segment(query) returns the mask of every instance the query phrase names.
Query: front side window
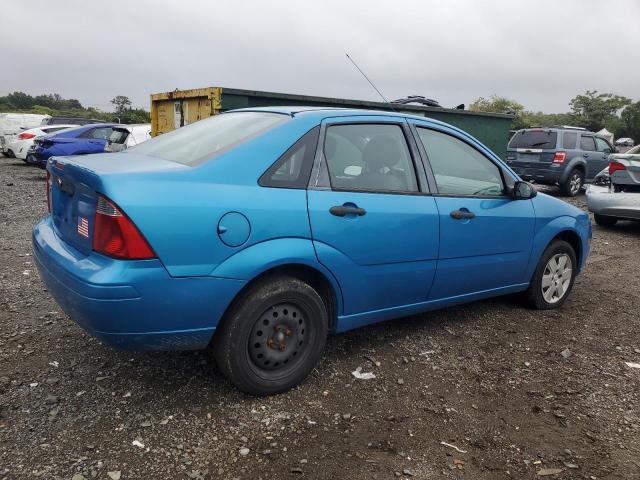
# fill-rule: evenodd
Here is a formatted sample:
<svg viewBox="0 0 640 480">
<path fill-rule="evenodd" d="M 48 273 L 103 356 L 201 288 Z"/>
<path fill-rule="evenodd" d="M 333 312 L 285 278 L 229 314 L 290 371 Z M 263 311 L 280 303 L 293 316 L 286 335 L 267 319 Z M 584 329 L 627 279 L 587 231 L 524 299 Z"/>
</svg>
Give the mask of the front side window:
<svg viewBox="0 0 640 480">
<path fill-rule="evenodd" d="M 226 152 L 232 148 L 261 134 L 285 122 L 290 118 L 286 115 L 264 112 L 235 112 L 216 115 L 189 125 L 161 135 L 130 148 L 125 152 L 152 156 L 192 166 L 212 159 Z"/>
<path fill-rule="evenodd" d="M 581 150 L 588 151 L 596 151 L 596 148 L 594 138 L 591 136 L 581 136 L 580 145 Z"/>
<path fill-rule="evenodd" d="M 456 138 L 446 134 L 425 128 L 418 128 L 419 137 L 423 144 L 434 175 L 439 194 L 449 195 L 500 196 L 504 194 L 504 185 L 499 167 L 471 146 Z"/>
<path fill-rule="evenodd" d="M 356 191 L 393 192 L 418 192 L 418 187 L 414 167 L 403 131 L 399 125 L 387 124 L 349 124 L 328 127 L 323 149 L 330 177 L 332 188 Z"/>
</svg>

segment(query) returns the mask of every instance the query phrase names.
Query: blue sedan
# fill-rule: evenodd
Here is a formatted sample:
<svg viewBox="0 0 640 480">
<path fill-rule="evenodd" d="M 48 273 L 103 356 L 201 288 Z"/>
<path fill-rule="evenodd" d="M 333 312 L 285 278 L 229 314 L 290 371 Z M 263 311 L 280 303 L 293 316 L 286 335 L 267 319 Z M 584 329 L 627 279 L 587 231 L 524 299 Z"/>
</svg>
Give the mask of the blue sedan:
<svg viewBox="0 0 640 480">
<path fill-rule="evenodd" d="M 40 273 L 50 293 L 71 318 L 103 342 L 122 349 L 211 349 L 222 372 L 241 389 L 256 395 L 282 392 L 301 382 L 319 360 L 328 335 L 377 322 L 495 296 L 521 292 L 532 307 L 540 309 L 558 308 L 565 302 L 588 256 L 592 225 L 586 212 L 554 198 L 540 194 L 483 145 L 461 130 L 435 120 L 385 112 L 298 107 L 239 110 L 215 116 L 161 136 L 117 154 L 50 158 L 47 167 L 49 215 L 33 229 L 33 246 Z"/>
<path fill-rule="evenodd" d="M 33 144 L 27 154 L 26 163 L 44 167 L 51 156 L 66 156 L 99 153 L 104 152 L 105 146 L 112 132 L 112 128 L 115 124 L 90 124 L 84 126 L 67 129 L 58 133 L 48 135 L 35 139 Z"/>
</svg>

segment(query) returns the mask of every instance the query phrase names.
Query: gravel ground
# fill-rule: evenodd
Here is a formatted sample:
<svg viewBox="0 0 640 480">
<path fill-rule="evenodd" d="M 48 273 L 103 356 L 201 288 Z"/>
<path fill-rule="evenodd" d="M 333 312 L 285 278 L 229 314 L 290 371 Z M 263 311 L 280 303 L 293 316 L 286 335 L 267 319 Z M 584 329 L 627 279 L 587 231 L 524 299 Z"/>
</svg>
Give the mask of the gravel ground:
<svg viewBox="0 0 640 480">
<path fill-rule="evenodd" d="M 190 479 L 369 478 L 465 478 L 469 479 L 538 478 L 589 479 L 640 478 L 640 372 L 624 362 L 640 362 L 639 306 L 640 226 L 627 223 L 608 230 L 595 226 L 591 259 L 564 308 L 542 313 L 523 308 L 516 297 L 500 298 L 372 326 L 330 338 L 324 359 L 304 384 L 288 393 L 268 398 L 254 398 L 241 394 L 217 373 L 203 352 L 127 354 L 105 347 L 82 331 L 59 310 L 42 285 L 31 256 L 30 233 L 33 224 L 45 214 L 44 173 L 14 159 L 0 158 L 0 453 L 0 478 L 95 479 L 169 478 Z M 351 374 L 358 366 L 377 375 L 374 380 L 356 380 Z M 583 194 L 572 202 L 585 209 Z"/>
</svg>

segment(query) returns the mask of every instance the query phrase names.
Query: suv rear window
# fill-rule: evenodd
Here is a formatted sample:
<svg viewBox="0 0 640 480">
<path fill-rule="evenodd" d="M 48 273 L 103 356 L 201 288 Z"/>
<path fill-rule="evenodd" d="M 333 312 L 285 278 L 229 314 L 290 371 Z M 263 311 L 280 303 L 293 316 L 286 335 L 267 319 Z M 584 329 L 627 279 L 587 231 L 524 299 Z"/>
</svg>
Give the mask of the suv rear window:
<svg viewBox="0 0 640 480">
<path fill-rule="evenodd" d="M 509 143 L 509 148 L 541 149 L 555 149 L 557 140 L 557 132 L 548 130 L 523 130 L 518 132 L 514 135 Z"/>
<path fill-rule="evenodd" d="M 217 115 L 180 128 L 171 132 L 159 136 L 126 150 L 133 153 L 152 156 L 187 165 L 196 165 L 220 155 L 234 147 L 255 137 L 269 130 L 286 121 L 289 117 L 285 115 L 266 112 L 235 112 Z"/>
</svg>

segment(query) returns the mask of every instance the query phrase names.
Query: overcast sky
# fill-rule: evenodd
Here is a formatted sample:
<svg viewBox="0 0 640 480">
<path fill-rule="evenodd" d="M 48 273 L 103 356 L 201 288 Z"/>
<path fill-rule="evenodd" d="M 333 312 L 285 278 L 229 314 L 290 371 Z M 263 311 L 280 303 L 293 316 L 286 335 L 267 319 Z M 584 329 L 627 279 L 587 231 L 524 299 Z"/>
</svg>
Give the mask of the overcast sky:
<svg viewBox="0 0 640 480">
<path fill-rule="evenodd" d="M 444 106 L 467 104 L 479 96 L 503 95 L 521 102 L 527 109 L 554 112 L 567 111 L 570 98 L 589 89 L 620 94 L 640 101 L 640 0 L 561 0 L 510 1 L 506 0 L 425 0 L 419 1 L 309 0 L 247 1 L 193 0 L 2 0 L 2 26 L 0 30 L 0 96 L 19 89 L 30 94 L 57 93 L 103 110 L 112 110 L 108 101 L 116 95 L 128 95 L 136 106 L 149 107 L 149 93 L 209 86 L 218 86 L 324 96 L 377 100 L 377 95 L 345 57 L 347 51 L 390 100 L 415 93 L 436 99 Z"/>
</svg>

